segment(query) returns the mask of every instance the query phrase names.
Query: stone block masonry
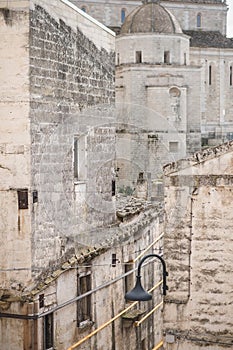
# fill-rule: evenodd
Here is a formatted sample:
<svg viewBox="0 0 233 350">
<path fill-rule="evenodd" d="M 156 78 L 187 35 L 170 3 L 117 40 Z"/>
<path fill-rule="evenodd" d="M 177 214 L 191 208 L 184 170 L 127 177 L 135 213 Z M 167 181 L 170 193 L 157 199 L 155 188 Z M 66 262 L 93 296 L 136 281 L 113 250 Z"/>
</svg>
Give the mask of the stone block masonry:
<svg viewBox="0 0 233 350">
<path fill-rule="evenodd" d="M 215 148 L 196 153 L 193 157 L 167 166 L 165 180 L 165 211 L 168 219 L 165 226 L 164 254 L 169 272 L 169 294 L 167 298 L 164 316 L 164 325 L 167 335 L 174 335 L 174 340 L 169 349 L 176 349 L 178 344 L 180 349 L 184 350 L 188 348 L 196 350 L 202 348 L 219 350 L 232 347 L 232 278 L 231 267 L 233 242 L 232 237 L 232 146 L 232 142 Z"/>
<path fill-rule="evenodd" d="M 40 6 L 36 6 L 31 12 L 30 27 L 30 71 L 32 99 L 35 103 L 39 103 L 41 109 L 41 96 L 43 96 L 43 104 L 50 105 L 49 115 L 63 112 L 68 113 L 71 109 L 71 105 L 74 105 L 76 110 L 98 103 L 106 103 L 113 102 L 114 98 L 114 52 L 108 52 L 104 49 L 100 50 L 77 28 L 76 33 L 61 20 L 58 22 L 53 18 Z M 38 105 L 36 104 L 32 105 L 32 109 L 38 109 Z M 66 101 L 66 106 L 61 103 L 61 100 Z M 59 102 L 59 107 L 55 108 Z M 67 106 L 69 102 L 69 109 Z"/>
<path fill-rule="evenodd" d="M 88 133 L 88 128 L 96 127 L 108 123 L 109 119 L 100 120 L 93 111 L 81 116 L 81 111 L 96 105 L 109 106 L 114 100 L 114 56 L 115 34 L 65 0 L 33 0 L 27 1 L 17 0 L 0 3 L 0 28 L 2 39 L 0 63 L 1 69 L 0 81 L 4 88 L 1 92 L 0 169 L 0 200 L 2 207 L 0 218 L 0 230 L 2 237 L 7 237 L 1 250 L 1 266 L 4 271 L 0 273 L 4 280 L 4 290 L 10 288 L 10 282 L 16 280 L 18 289 L 27 284 L 31 277 L 31 267 L 40 272 L 66 254 L 69 249 L 74 250 L 72 238 L 72 248 L 67 242 L 72 234 L 87 233 L 77 223 L 72 215 L 67 215 L 67 206 L 71 211 L 79 205 L 80 199 L 75 199 L 73 137 Z M 103 192 L 107 198 L 111 198 L 111 171 L 110 164 L 104 168 L 105 178 Z M 90 224 L 99 226 L 114 220 L 114 215 L 102 213 L 100 221 L 97 214 L 90 216 Z M 109 129 L 110 140 L 102 141 L 102 147 L 108 149 L 106 157 L 112 159 L 114 144 L 114 128 Z M 18 208 L 18 192 L 27 192 L 28 207 L 23 209 Z M 90 214 L 84 206 L 85 218 Z M 103 161 L 100 156 L 100 150 L 98 168 Z M 85 219 L 78 217 L 79 221 L 85 223 Z"/>
<path fill-rule="evenodd" d="M 100 154 L 104 148 L 107 159 L 112 159 L 114 152 L 114 128 L 110 128 L 108 134 L 101 139 L 101 148 L 98 156 L 94 157 L 95 165 L 91 166 L 92 161 L 88 150 L 92 150 L 93 145 L 89 135 L 88 128 L 94 128 L 94 143 L 98 133 L 98 127 L 103 124 L 93 110 L 88 113 L 81 114 L 88 107 L 96 105 L 109 105 L 114 102 L 114 45 L 109 45 L 110 41 L 114 42 L 114 35 L 89 19 L 77 9 L 69 8 L 67 1 L 52 1 L 50 5 L 41 1 L 40 6 L 35 3 L 30 12 L 30 85 L 31 107 L 30 111 L 31 123 L 32 151 L 32 180 L 33 188 L 38 190 L 38 203 L 35 207 L 33 219 L 33 257 L 35 266 L 46 267 L 49 261 L 58 261 L 69 249 L 74 250 L 80 233 L 86 235 L 86 220 L 90 226 L 100 226 L 111 223 L 115 216 L 104 213 L 96 213 L 94 208 L 99 205 L 93 201 L 87 204 L 88 198 L 97 198 L 92 192 L 97 190 L 92 168 L 104 170 L 101 188 L 102 194 L 111 201 L 111 162 L 103 166 L 104 160 Z M 78 139 L 81 135 L 86 138 L 86 147 L 83 151 L 83 156 L 85 160 L 86 174 L 82 188 L 84 188 L 82 208 L 80 206 L 80 199 L 76 195 L 81 192 L 76 188 L 75 192 L 74 165 L 74 136 Z M 95 37 L 92 42 L 93 32 L 101 30 L 103 35 L 99 34 L 99 43 Z M 108 123 L 110 119 L 105 119 L 104 123 Z M 85 29 L 85 34 L 80 28 Z"/>
</svg>

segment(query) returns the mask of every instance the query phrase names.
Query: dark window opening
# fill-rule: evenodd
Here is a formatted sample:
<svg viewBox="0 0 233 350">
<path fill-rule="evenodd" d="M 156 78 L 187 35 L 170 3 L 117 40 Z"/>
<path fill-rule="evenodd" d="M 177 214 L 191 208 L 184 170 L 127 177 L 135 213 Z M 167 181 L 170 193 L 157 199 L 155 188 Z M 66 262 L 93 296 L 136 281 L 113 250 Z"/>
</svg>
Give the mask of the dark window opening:
<svg viewBox="0 0 233 350">
<path fill-rule="evenodd" d="M 77 301 L 77 321 L 79 327 L 81 323 L 85 321 L 90 321 L 91 319 L 91 295 L 89 295 Z M 91 290 L 91 274 L 87 274 L 89 275 L 79 276 L 78 279 L 78 295 L 81 295 L 86 293 Z"/>
<path fill-rule="evenodd" d="M 187 56 L 185 52 L 184 54 L 184 65 L 188 64 L 187 63 Z"/>
<path fill-rule="evenodd" d="M 116 262 L 117 264 L 118 260 L 115 253 L 113 253 L 112 256 L 112 267 L 116 267 Z"/>
<path fill-rule="evenodd" d="M 40 308 L 44 307 L 44 294 L 40 294 L 42 295 L 39 295 L 39 306 Z"/>
<path fill-rule="evenodd" d="M 144 178 L 144 173 L 142 172 L 140 172 L 138 178 L 139 180 L 143 180 Z"/>
<path fill-rule="evenodd" d="M 78 140 L 76 137 L 74 140 L 74 177 L 77 178 L 78 178 Z"/>
<path fill-rule="evenodd" d="M 230 66 L 230 86 L 232 86 L 232 66 Z"/>
<path fill-rule="evenodd" d="M 32 194 L 33 196 L 33 203 L 37 203 L 38 201 L 38 191 L 36 190 L 34 190 Z"/>
<path fill-rule="evenodd" d="M 84 7 L 82 7 L 81 10 L 86 13 L 86 8 Z"/>
<path fill-rule="evenodd" d="M 48 350 L 53 348 L 53 313 L 49 314 L 44 317 L 44 340 L 45 350 Z"/>
<path fill-rule="evenodd" d="M 165 51 L 164 54 L 164 63 L 169 64 L 170 64 L 170 52 L 169 51 Z"/>
<path fill-rule="evenodd" d="M 114 180 L 112 180 L 112 196 L 115 196 L 116 194 L 116 181 Z"/>
<path fill-rule="evenodd" d="M 28 189 L 24 189 L 20 190 L 17 190 L 18 198 L 18 209 L 28 209 Z"/>
<path fill-rule="evenodd" d="M 120 55 L 121 54 L 117 53 L 117 65 L 121 64 L 120 63 Z"/>
<path fill-rule="evenodd" d="M 142 52 L 140 51 L 136 51 L 136 63 L 142 63 Z"/>
<path fill-rule="evenodd" d="M 213 84 L 212 83 L 212 67 L 210 64 L 209 69 L 209 85 Z"/>
<path fill-rule="evenodd" d="M 208 146 L 208 137 L 202 137 L 201 140 L 201 146 L 204 147 Z"/>
</svg>

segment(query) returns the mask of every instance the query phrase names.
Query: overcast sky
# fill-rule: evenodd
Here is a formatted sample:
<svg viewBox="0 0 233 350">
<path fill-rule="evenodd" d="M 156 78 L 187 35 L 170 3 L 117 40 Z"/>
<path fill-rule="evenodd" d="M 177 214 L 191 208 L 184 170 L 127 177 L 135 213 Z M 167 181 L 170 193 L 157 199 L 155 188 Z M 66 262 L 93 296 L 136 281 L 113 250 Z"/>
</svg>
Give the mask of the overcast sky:
<svg viewBox="0 0 233 350">
<path fill-rule="evenodd" d="M 233 37 L 233 0 L 228 0 L 228 2 L 227 2 L 229 6 L 228 17 L 228 27 L 227 36 L 229 37 Z"/>
</svg>

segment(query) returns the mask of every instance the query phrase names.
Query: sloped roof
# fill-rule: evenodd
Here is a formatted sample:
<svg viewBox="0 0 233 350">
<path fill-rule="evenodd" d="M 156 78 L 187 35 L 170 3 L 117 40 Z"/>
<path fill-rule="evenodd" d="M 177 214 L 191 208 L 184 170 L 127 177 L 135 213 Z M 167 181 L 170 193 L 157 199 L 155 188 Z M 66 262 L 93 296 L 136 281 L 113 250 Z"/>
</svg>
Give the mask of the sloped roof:
<svg viewBox="0 0 233 350">
<path fill-rule="evenodd" d="M 192 166 L 196 165 L 223 155 L 229 152 L 233 152 L 233 140 L 230 141 L 225 143 L 217 146 L 215 147 L 211 147 L 201 151 L 195 153 L 191 156 L 184 159 L 181 159 L 175 162 L 170 163 L 166 164 L 163 168 L 165 177 L 166 176 L 168 176 L 179 171 Z"/>
<path fill-rule="evenodd" d="M 197 30 L 199 31 L 183 30 L 184 34 L 186 34 L 191 37 L 190 43 L 191 47 L 199 47 L 220 48 L 233 48 L 233 38 L 228 38 L 220 33 L 219 31 L 205 31 Z"/>
</svg>

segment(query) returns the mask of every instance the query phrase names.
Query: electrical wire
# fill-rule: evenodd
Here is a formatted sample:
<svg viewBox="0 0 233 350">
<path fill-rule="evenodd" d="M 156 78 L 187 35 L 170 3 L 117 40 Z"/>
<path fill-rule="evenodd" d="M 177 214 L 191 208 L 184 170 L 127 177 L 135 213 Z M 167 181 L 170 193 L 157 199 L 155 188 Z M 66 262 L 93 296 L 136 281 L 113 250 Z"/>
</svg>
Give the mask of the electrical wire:
<svg viewBox="0 0 233 350">
<path fill-rule="evenodd" d="M 76 343 L 67 349 L 68 350 L 73 350 L 80 345 L 90 338 L 96 334 L 104 328 L 110 324 L 126 312 L 136 305 L 139 301 L 134 301 L 130 306 L 125 309 L 109 320 L 109 321 L 102 325 L 98 328 Z M 163 281 L 161 280 L 154 286 L 148 291 L 151 292 L 155 289 L 159 287 Z"/>
<path fill-rule="evenodd" d="M 137 328 L 142 322 L 143 322 L 153 313 L 161 306 L 163 305 L 163 301 L 158 304 L 149 312 L 142 318 L 141 319 L 140 321 L 137 321 L 134 323 Z"/>
</svg>

